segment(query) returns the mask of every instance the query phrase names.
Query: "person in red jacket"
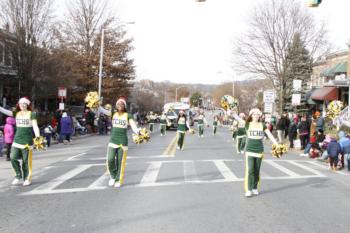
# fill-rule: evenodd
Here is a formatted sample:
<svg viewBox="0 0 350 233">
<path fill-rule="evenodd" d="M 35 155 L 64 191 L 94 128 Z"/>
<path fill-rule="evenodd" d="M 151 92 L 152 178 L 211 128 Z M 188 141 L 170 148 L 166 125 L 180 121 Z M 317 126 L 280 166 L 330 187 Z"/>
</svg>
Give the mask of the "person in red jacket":
<svg viewBox="0 0 350 233">
<path fill-rule="evenodd" d="M 6 161 L 10 161 L 10 153 L 13 141 L 14 141 L 15 131 L 15 125 L 16 123 L 15 118 L 11 117 L 7 117 L 6 119 L 6 123 L 4 129 L 4 140 L 6 148 Z"/>
</svg>

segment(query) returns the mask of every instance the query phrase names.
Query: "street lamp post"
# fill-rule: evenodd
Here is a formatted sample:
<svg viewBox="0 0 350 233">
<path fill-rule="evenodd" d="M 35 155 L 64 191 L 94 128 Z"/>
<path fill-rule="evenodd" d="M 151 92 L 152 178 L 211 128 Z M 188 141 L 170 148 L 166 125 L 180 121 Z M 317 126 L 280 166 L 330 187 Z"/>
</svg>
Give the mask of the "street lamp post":
<svg viewBox="0 0 350 233">
<path fill-rule="evenodd" d="M 101 99 L 101 93 L 102 77 L 102 66 L 103 60 L 104 44 L 104 29 L 102 29 L 101 41 L 100 58 L 99 72 L 99 76 L 98 93 L 99 99 Z"/>
</svg>

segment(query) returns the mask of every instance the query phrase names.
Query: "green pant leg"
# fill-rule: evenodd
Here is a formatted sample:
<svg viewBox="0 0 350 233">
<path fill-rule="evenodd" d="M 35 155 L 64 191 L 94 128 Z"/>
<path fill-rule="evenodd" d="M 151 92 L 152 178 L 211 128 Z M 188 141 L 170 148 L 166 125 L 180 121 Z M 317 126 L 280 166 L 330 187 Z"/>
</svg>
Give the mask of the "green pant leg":
<svg viewBox="0 0 350 233">
<path fill-rule="evenodd" d="M 153 128 L 154 124 L 150 123 L 149 128 L 151 133 L 152 131 L 153 133 Z"/>
<path fill-rule="evenodd" d="M 166 127 L 165 125 L 161 125 L 161 134 L 164 135 L 165 135 Z"/>
<path fill-rule="evenodd" d="M 11 160 L 11 164 L 15 173 L 15 176 L 17 179 L 21 179 L 22 177 L 22 172 L 20 164 L 18 160 L 22 158 L 21 149 L 14 147 L 12 147 L 11 150 L 10 156 Z"/>
<path fill-rule="evenodd" d="M 203 135 L 203 126 L 198 126 L 199 136 Z"/>
<path fill-rule="evenodd" d="M 116 166 L 117 170 L 116 177 L 116 181 L 119 181 L 120 180 L 120 176 L 122 161 L 123 152 L 122 148 L 118 148 L 116 151 Z"/>
<path fill-rule="evenodd" d="M 214 130 L 213 133 L 216 134 L 217 128 L 218 127 L 214 126 Z"/>
<path fill-rule="evenodd" d="M 247 179 L 248 185 L 248 190 L 250 190 L 250 192 L 253 188 L 255 171 L 255 159 L 256 159 L 255 157 L 247 156 L 248 164 L 248 175 Z"/>
<path fill-rule="evenodd" d="M 116 179 L 117 175 L 116 158 L 116 148 L 108 147 L 107 162 L 109 172 L 112 179 Z"/>
<path fill-rule="evenodd" d="M 239 150 L 242 151 L 244 151 L 246 139 L 245 137 L 242 137 L 240 140 Z"/>
<path fill-rule="evenodd" d="M 28 178 L 30 179 L 31 177 L 27 177 L 29 176 L 29 173 L 31 173 L 31 159 L 29 155 L 29 149 L 21 149 L 22 157 L 22 165 L 23 179 L 26 180 Z"/>
<path fill-rule="evenodd" d="M 117 159 L 117 170 L 116 181 L 119 181 L 120 179 L 121 170 L 122 166 L 123 153 L 123 149 L 122 148 L 118 148 L 117 151 L 116 155 Z"/>
<path fill-rule="evenodd" d="M 179 131 L 178 136 L 178 145 L 180 148 L 181 150 L 183 148 L 184 142 L 184 133 L 180 133 Z"/>
<path fill-rule="evenodd" d="M 232 136 L 233 139 L 236 139 L 237 133 L 236 135 L 236 131 L 233 131 Z"/>
<path fill-rule="evenodd" d="M 253 184 L 252 188 L 254 189 L 258 189 L 259 184 L 260 180 L 260 171 L 262 160 L 262 158 L 255 158 L 254 165 L 254 177 Z"/>
</svg>

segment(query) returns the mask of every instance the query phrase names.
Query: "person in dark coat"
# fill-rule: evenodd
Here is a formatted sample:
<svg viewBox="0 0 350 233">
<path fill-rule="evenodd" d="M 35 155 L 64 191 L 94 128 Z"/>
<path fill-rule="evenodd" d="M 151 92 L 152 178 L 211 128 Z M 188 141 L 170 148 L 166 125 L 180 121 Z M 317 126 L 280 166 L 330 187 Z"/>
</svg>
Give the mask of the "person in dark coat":
<svg viewBox="0 0 350 233">
<path fill-rule="evenodd" d="M 332 141 L 328 144 L 327 151 L 329 157 L 330 163 L 330 169 L 334 171 L 337 170 L 338 159 L 339 155 L 341 152 L 341 147 L 340 145 L 335 138 L 332 137 L 331 140 Z"/>
<path fill-rule="evenodd" d="M 290 148 L 293 148 L 294 147 L 293 142 L 296 139 L 297 135 L 297 121 L 293 121 L 289 124 L 288 133 L 288 137 L 290 144 Z"/>
<path fill-rule="evenodd" d="M 64 142 L 62 141 L 67 140 L 69 142 L 71 142 L 71 138 L 70 138 L 73 131 L 73 125 L 72 118 L 68 116 L 69 115 L 65 112 L 62 113 L 61 124 L 60 141 L 60 142 Z"/>
<path fill-rule="evenodd" d="M 310 128 L 305 115 L 301 118 L 301 120 L 298 126 L 299 135 L 301 142 L 301 150 L 304 150 L 306 146 L 308 143 L 309 132 L 309 128 Z"/>
</svg>

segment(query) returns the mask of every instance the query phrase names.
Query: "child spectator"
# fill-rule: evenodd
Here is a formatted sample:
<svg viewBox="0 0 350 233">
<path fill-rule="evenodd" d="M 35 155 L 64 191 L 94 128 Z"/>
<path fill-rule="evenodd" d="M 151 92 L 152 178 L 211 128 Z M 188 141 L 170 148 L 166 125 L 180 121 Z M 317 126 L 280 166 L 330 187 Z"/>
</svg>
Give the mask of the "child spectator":
<svg viewBox="0 0 350 233">
<path fill-rule="evenodd" d="M 15 118 L 11 117 L 7 117 L 6 119 L 6 123 L 4 129 L 4 142 L 6 146 L 6 161 L 10 161 L 10 154 L 12 146 L 13 140 L 14 142 L 15 129 L 15 125 L 16 123 Z"/>
<path fill-rule="evenodd" d="M 53 129 L 51 125 L 49 124 L 51 123 L 48 123 L 44 130 L 44 135 L 46 139 L 47 145 L 47 147 L 50 147 L 52 134 L 54 130 Z"/>
<path fill-rule="evenodd" d="M 338 157 L 341 152 L 341 147 L 340 145 L 335 138 L 336 137 L 332 137 L 330 142 L 327 148 L 327 152 L 329 157 L 330 163 L 330 169 L 334 171 L 337 170 L 338 158 Z"/>
<path fill-rule="evenodd" d="M 0 156 L 1 158 L 3 154 L 4 142 L 4 137 L 3 132 L 4 131 L 0 130 Z"/>
<path fill-rule="evenodd" d="M 318 158 L 320 156 L 320 152 L 319 147 L 317 143 L 313 143 L 309 152 L 309 157 L 312 158 Z"/>
<path fill-rule="evenodd" d="M 346 167 L 350 172 L 350 140 L 345 134 L 343 131 L 340 131 L 338 135 L 340 139 L 339 138 L 339 143 L 341 147 L 344 161 L 344 167 Z"/>
</svg>

